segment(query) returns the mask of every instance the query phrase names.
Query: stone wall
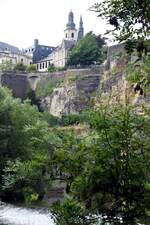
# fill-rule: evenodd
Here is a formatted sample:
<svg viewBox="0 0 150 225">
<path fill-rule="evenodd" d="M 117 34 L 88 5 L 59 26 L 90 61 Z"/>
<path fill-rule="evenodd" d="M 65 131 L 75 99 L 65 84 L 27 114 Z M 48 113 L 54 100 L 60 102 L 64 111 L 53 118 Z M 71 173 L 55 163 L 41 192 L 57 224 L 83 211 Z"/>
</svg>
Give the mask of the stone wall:
<svg viewBox="0 0 150 225">
<path fill-rule="evenodd" d="M 44 85 L 48 82 L 51 82 L 52 79 L 58 79 L 63 78 L 65 74 L 64 72 L 56 73 L 28 73 L 24 72 L 8 71 L 0 71 L 0 84 L 3 86 L 5 86 L 12 90 L 13 96 L 16 97 L 23 99 L 25 99 L 27 95 L 30 90 L 35 90 L 38 84 L 39 85 L 46 86 Z"/>
<path fill-rule="evenodd" d="M 90 74 L 91 72 L 90 73 L 91 70 L 84 69 L 82 70 L 70 70 L 62 72 L 48 73 L 49 72 L 35 73 L 18 72 L 14 71 L 0 71 L 0 84 L 3 86 L 5 86 L 12 90 L 14 97 L 17 97 L 23 99 L 27 96 L 27 94 L 30 90 L 34 90 L 38 87 L 36 86 L 42 86 L 44 89 L 44 86 L 48 83 L 55 81 L 53 80 L 65 79 L 65 77 L 69 76 L 69 74 L 81 75 Z"/>
<path fill-rule="evenodd" d="M 116 45 L 115 45 L 108 47 L 107 56 L 107 69 L 112 69 L 113 66 L 116 65 L 117 60 L 118 62 L 119 55 L 121 55 L 124 51 L 125 53 L 125 48 L 124 50 L 125 44 L 118 44 Z"/>
<path fill-rule="evenodd" d="M 19 72 L 20 73 L 16 72 L 1 72 L 1 85 L 4 86 L 5 86 L 12 90 L 12 93 L 14 97 L 19 97 L 17 98 L 25 99 L 25 98 L 27 94 L 30 89 L 30 87 L 29 85 L 27 73 Z"/>
</svg>

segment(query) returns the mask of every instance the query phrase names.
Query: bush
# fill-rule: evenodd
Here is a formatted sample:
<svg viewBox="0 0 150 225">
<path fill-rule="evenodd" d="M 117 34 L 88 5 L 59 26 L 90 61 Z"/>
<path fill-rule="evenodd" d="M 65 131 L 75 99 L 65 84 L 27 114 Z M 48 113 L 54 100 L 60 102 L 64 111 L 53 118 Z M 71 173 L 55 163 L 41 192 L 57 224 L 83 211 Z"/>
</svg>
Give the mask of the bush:
<svg viewBox="0 0 150 225">
<path fill-rule="evenodd" d="M 52 72 L 50 73 L 55 72 L 56 72 L 56 67 L 55 69 L 54 65 L 50 65 L 48 68 L 48 72 Z"/>
<path fill-rule="evenodd" d="M 66 70 L 66 68 L 64 67 L 55 67 L 53 64 L 48 67 L 48 72 L 52 73 L 55 72 L 61 72 Z"/>
<path fill-rule="evenodd" d="M 36 65 L 32 64 L 28 66 L 27 69 L 28 72 L 36 72 L 37 70 Z"/>
<path fill-rule="evenodd" d="M 54 203 L 52 207 L 51 208 L 52 218 L 53 218 L 56 225 L 92 225 L 96 224 L 96 220 L 92 214 L 90 218 L 87 213 L 87 212 L 83 206 L 82 205 L 82 204 L 77 201 L 70 198 L 66 198 L 63 203 L 59 203 L 59 202 Z"/>
<path fill-rule="evenodd" d="M 62 124 L 60 125 L 66 126 L 71 125 L 78 124 L 82 122 L 85 122 L 85 116 L 81 114 L 72 114 L 68 115 L 63 115 L 60 122 Z"/>
<path fill-rule="evenodd" d="M 27 66 L 22 63 L 17 63 L 14 68 L 14 70 L 19 71 L 26 71 L 27 70 Z"/>
</svg>

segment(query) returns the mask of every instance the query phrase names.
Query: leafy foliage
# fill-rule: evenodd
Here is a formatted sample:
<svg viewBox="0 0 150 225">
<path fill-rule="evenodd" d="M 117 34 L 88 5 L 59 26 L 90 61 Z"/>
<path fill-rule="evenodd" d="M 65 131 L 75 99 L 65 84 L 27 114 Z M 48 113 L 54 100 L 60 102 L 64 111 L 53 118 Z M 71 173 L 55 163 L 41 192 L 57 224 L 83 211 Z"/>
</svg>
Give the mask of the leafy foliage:
<svg viewBox="0 0 150 225">
<path fill-rule="evenodd" d="M 70 225 L 68 224 L 75 225 L 96 225 L 96 220 L 92 214 L 89 218 L 88 212 L 85 209 L 82 204 L 77 201 L 72 199 L 68 197 L 68 198 L 65 199 L 63 203 L 60 204 L 59 202 L 54 203 L 52 207 L 51 208 L 52 218 L 53 218 L 56 225 Z"/>
<path fill-rule="evenodd" d="M 52 94 L 54 89 L 58 87 L 62 82 L 63 84 L 63 78 L 61 78 L 57 79 L 59 78 L 54 79 L 56 78 L 52 79 L 51 80 L 46 82 L 43 86 L 41 85 L 42 86 L 37 86 L 35 93 L 37 97 L 44 97 Z"/>
<path fill-rule="evenodd" d="M 80 40 L 79 41 L 71 51 L 67 64 L 70 65 L 83 65 L 81 66 L 94 64 L 97 62 L 99 63 L 103 61 L 102 50 L 103 45 L 105 44 L 105 40 L 99 35 L 100 36 L 97 36 L 91 32 L 87 34 L 86 35 L 86 36 Z"/>
<path fill-rule="evenodd" d="M 89 113 L 89 124 L 92 132 L 83 139 L 81 138 L 73 137 L 63 141 L 65 150 L 57 151 L 54 155 L 54 161 L 59 169 L 64 175 L 67 182 L 66 192 L 75 199 L 83 204 L 85 209 L 89 210 L 89 216 L 91 208 L 97 215 L 101 214 L 104 220 L 111 222 L 117 220 L 121 214 L 124 223 L 131 220 L 135 217 L 143 216 L 149 211 L 150 199 L 149 185 L 150 181 L 149 163 L 150 157 L 149 147 L 150 149 L 149 134 L 150 130 L 149 109 L 144 109 L 143 115 L 138 115 L 135 108 L 129 105 L 120 105 L 122 104 L 109 107 L 101 107 Z M 62 222 L 63 219 L 61 204 L 59 209 L 59 207 L 55 209 L 55 213 L 59 225 L 63 224 L 59 219 L 59 215 L 62 215 Z M 65 205 L 65 210 L 73 217 Z M 120 224 L 119 220 L 116 224 Z"/>
<path fill-rule="evenodd" d="M 52 63 L 48 68 L 48 72 L 52 73 L 55 72 L 61 72 L 66 70 L 66 68 L 64 67 L 55 67 Z"/>
<path fill-rule="evenodd" d="M 48 161 L 54 149 L 53 145 L 51 141 L 54 139 L 54 135 L 50 133 L 48 129 L 48 125 L 36 108 L 31 106 L 29 101 L 26 101 L 23 103 L 19 100 L 12 97 L 9 91 L 5 88 L 0 87 L 0 102 L 1 106 L 0 111 L 0 174 L 0 195 L 5 199 L 9 200 L 9 198 L 17 199 L 18 197 L 25 198 L 26 196 L 26 190 L 32 189 L 32 194 L 36 193 L 39 198 L 44 194 L 46 186 L 47 179 L 47 175 Z M 43 182 L 46 185 L 42 185 Z"/>
<path fill-rule="evenodd" d="M 129 64 L 127 68 L 127 75 L 126 79 L 133 85 L 134 85 L 134 89 L 141 90 L 144 95 L 147 95 L 149 93 L 150 77 L 150 55 L 147 55 L 147 56 L 144 61 L 144 62 L 139 65 L 133 64 Z"/>
<path fill-rule="evenodd" d="M 32 64 L 28 66 L 27 69 L 28 72 L 36 72 L 37 70 L 36 65 Z"/>
<path fill-rule="evenodd" d="M 85 113 L 81 113 L 79 114 L 73 114 L 67 115 L 63 115 L 60 121 L 60 125 L 64 125 L 65 126 L 77 124 L 81 123 L 86 122 L 86 118 Z"/>
<path fill-rule="evenodd" d="M 0 64 L 0 70 L 5 71 L 10 71 L 14 69 L 14 66 L 11 61 L 6 61 Z"/>
<path fill-rule="evenodd" d="M 98 16 L 99 16 L 106 19 L 114 28 L 113 33 L 115 35 L 116 39 L 120 41 L 124 41 L 136 39 L 144 39 L 148 38 L 150 27 L 150 7 L 149 0 L 103 0 L 102 2 L 95 4 L 94 9 L 98 14 Z"/>
<path fill-rule="evenodd" d="M 18 63 L 14 66 L 14 70 L 19 71 L 26 71 L 27 70 L 27 66 L 22 63 Z"/>
</svg>

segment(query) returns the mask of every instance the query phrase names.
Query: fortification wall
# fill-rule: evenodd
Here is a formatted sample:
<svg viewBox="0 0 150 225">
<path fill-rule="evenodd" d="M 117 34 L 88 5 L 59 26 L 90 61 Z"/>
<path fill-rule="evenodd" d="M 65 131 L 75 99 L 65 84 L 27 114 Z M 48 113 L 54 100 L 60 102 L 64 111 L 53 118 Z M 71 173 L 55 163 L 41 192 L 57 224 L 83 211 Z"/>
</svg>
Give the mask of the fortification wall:
<svg viewBox="0 0 150 225">
<path fill-rule="evenodd" d="M 49 72 L 35 73 L 18 72 L 14 71 L 0 71 L 0 84 L 3 86 L 5 86 L 12 90 L 13 95 L 16 97 L 23 99 L 27 96 L 27 94 L 30 90 L 34 90 L 38 87 L 36 86 L 41 86 L 43 87 L 48 83 L 54 82 L 56 80 L 60 80 L 65 79 L 66 76 L 82 76 L 89 75 L 100 74 L 100 69 L 101 71 L 103 67 L 91 67 L 93 68 L 77 69 L 72 69 L 65 71 L 62 72 L 48 73 Z"/>
<path fill-rule="evenodd" d="M 0 72 L 0 82 L 2 86 L 5 86 L 12 90 L 13 97 L 14 96 L 23 99 L 25 98 L 30 88 L 28 80 L 28 76 L 27 73 L 19 72 L 10 72 L 6 71 L 4 72 Z"/>
</svg>

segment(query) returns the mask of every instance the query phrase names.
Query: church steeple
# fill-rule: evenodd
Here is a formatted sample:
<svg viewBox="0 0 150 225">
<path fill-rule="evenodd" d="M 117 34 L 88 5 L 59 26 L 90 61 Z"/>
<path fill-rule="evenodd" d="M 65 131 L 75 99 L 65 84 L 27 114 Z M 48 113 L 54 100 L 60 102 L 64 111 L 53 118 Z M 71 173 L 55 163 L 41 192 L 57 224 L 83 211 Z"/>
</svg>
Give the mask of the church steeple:
<svg viewBox="0 0 150 225">
<path fill-rule="evenodd" d="M 72 11 L 71 10 L 68 16 L 68 23 L 66 25 L 65 34 L 65 38 L 66 40 L 77 41 L 77 31 L 75 27 L 76 27 L 74 21 L 74 16 Z"/>
<path fill-rule="evenodd" d="M 78 33 L 78 40 L 82 38 L 84 36 L 84 32 L 83 23 L 82 16 L 80 16 L 79 28 Z"/>
<path fill-rule="evenodd" d="M 69 29 L 75 29 L 74 16 L 72 11 L 71 10 L 68 16 L 68 23 L 66 24 L 66 28 Z"/>
</svg>

